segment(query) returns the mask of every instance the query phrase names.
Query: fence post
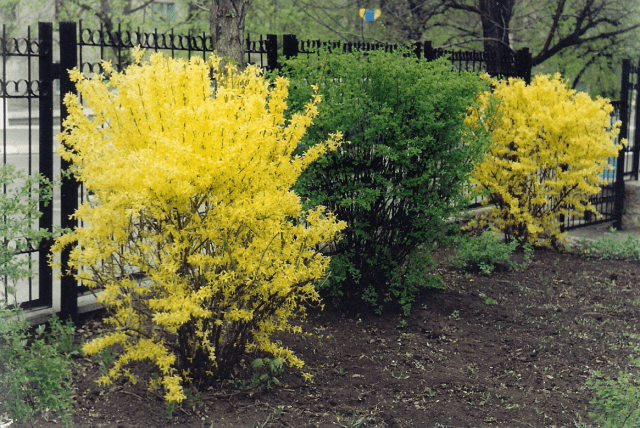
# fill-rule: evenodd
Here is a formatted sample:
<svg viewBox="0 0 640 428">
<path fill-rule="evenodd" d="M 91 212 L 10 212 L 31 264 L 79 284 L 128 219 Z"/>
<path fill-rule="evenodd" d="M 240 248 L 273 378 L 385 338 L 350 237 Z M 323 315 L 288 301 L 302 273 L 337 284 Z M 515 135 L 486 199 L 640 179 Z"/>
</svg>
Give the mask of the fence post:
<svg viewBox="0 0 640 428">
<path fill-rule="evenodd" d="M 530 52 L 528 48 L 522 48 L 516 52 L 516 65 L 518 76 L 524 79 L 526 84 L 530 84 L 531 77 L 532 61 L 532 57 Z"/>
<path fill-rule="evenodd" d="M 432 61 L 436 59 L 435 57 L 435 53 L 431 41 L 425 41 L 424 44 L 424 58 L 428 61 Z"/>
<path fill-rule="evenodd" d="M 267 63 L 267 69 L 271 71 L 278 68 L 278 51 L 277 36 L 272 34 L 267 34 L 266 39 Z"/>
<path fill-rule="evenodd" d="M 283 37 L 283 55 L 286 59 L 297 56 L 298 52 L 298 45 L 297 36 L 290 34 L 284 34 Z"/>
<path fill-rule="evenodd" d="M 635 121 L 634 142 L 632 151 L 633 155 L 633 159 L 632 172 L 633 179 L 637 181 L 639 179 L 640 147 L 640 100 L 638 96 L 636 96 L 635 111 Z M 640 58 L 638 64 L 635 71 L 636 77 L 636 86 L 637 94 L 640 93 Z"/>
<path fill-rule="evenodd" d="M 53 55 L 53 24 L 41 22 L 38 26 L 39 60 L 39 172 L 48 180 L 53 181 L 53 82 L 54 78 Z M 39 297 L 46 306 L 52 306 L 53 272 L 48 262 L 52 243 L 50 239 L 40 243 L 38 263 Z M 39 228 L 51 231 L 53 227 L 53 200 L 46 205 L 40 200 L 39 209 L 42 214 L 39 220 Z"/>
<path fill-rule="evenodd" d="M 624 175 L 624 169 L 626 152 L 626 148 L 622 147 L 618 155 L 616 171 L 616 180 L 614 184 L 615 199 L 614 202 L 614 226 L 617 230 L 622 228 L 622 218 L 624 206 L 624 194 L 625 190 Z M 629 79 L 631 67 L 630 60 L 624 59 L 622 65 L 621 93 L 620 98 L 620 118 L 622 122 L 619 137 L 620 140 L 628 138 L 629 118 Z"/>
<path fill-rule="evenodd" d="M 66 93 L 76 93 L 75 87 L 67 72 L 77 66 L 77 35 L 75 22 L 61 22 L 59 26 L 60 38 L 60 90 L 61 112 L 61 122 L 67 118 L 68 112 L 63 102 Z M 78 204 L 78 184 L 74 177 L 63 177 L 61 188 L 61 227 L 72 229 L 77 228 L 78 222 L 71 217 L 77 208 Z M 74 276 L 68 272 L 63 272 L 61 283 L 61 312 L 63 317 L 74 317 L 77 313 L 77 282 Z M 62 270 L 68 270 L 68 264 L 71 249 L 65 249 L 61 255 Z M 61 169 L 66 170 L 72 165 L 69 161 L 61 160 Z"/>
<path fill-rule="evenodd" d="M 414 52 L 417 58 L 420 59 L 422 58 L 422 53 L 423 51 L 421 42 L 415 42 L 414 45 Z"/>
</svg>

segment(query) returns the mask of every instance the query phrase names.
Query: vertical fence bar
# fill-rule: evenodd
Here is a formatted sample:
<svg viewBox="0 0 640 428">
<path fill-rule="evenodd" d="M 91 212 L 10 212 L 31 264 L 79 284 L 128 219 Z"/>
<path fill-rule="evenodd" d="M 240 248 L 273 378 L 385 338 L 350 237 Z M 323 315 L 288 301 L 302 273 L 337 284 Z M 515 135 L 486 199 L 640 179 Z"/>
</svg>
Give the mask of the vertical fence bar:
<svg viewBox="0 0 640 428">
<path fill-rule="evenodd" d="M 421 60 L 423 51 L 422 44 L 421 42 L 415 42 L 413 46 L 414 50 L 413 48 L 414 53 L 419 60 L 420 58 Z"/>
<path fill-rule="evenodd" d="M 247 38 L 245 40 L 245 50 L 243 53 L 243 60 L 246 64 L 250 64 L 251 62 L 251 45 L 250 34 L 247 34 Z M 246 54 L 246 61 L 244 58 L 244 54 Z"/>
<path fill-rule="evenodd" d="M 122 46 L 123 48 L 122 42 L 121 23 L 119 23 L 117 32 L 114 36 L 112 32 L 114 43 L 115 46 L 117 43 L 116 51 L 118 66 L 118 70 L 119 72 L 123 70 L 122 57 Z"/>
<path fill-rule="evenodd" d="M 78 24 L 78 68 L 81 73 L 85 72 L 84 71 L 83 60 L 83 36 L 82 21 L 80 20 Z"/>
<path fill-rule="evenodd" d="M 260 62 L 260 66 L 261 68 L 265 68 L 264 63 L 264 57 L 263 52 L 266 52 L 266 40 L 265 38 L 264 40 L 262 35 L 260 35 L 260 38 L 258 42 L 258 47 Z"/>
<path fill-rule="evenodd" d="M 518 76 L 524 80 L 527 85 L 529 85 L 531 80 L 532 58 L 531 54 L 528 48 L 522 48 L 516 52 L 515 59 L 516 63 L 515 65 Z"/>
<path fill-rule="evenodd" d="M 7 39 L 6 24 L 2 24 L 2 46 L 0 46 L 2 50 L 2 88 L 0 88 L 2 92 L 2 110 L 0 116 L 0 120 L 2 120 L 0 127 L 2 131 L 2 155 L 3 165 L 7 163 L 7 130 L 6 128 L 9 123 L 7 115 L 7 92 L 8 88 L 7 81 Z M 4 185 L 2 191 L 5 192 Z"/>
<path fill-rule="evenodd" d="M 188 30 L 187 39 L 188 53 L 188 57 L 186 58 L 190 59 L 191 58 L 192 40 L 191 34 L 191 30 Z M 195 43 L 195 35 L 194 37 L 194 45 Z"/>
<path fill-rule="evenodd" d="M 54 77 L 53 64 L 53 24 L 40 22 L 38 26 L 39 54 L 39 172 L 48 180 L 53 181 L 53 82 Z M 40 243 L 38 260 L 39 298 L 45 306 L 52 306 L 53 272 L 48 262 L 52 243 L 49 239 Z M 39 209 L 42 214 L 39 220 L 39 228 L 51 231 L 53 227 L 53 200 L 46 205 L 40 200 Z"/>
<path fill-rule="evenodd" d="M 207 44 L 207 37 L 205 32 L 203 32 L 202 39 L 202 50 L 203 58 L 206 62 Z"/>
<path fill-rule="evenodd" d="M 60 88 L 61 110 L 61 121 L 65 120 L 68 115 L 68 111 L 62 101 L 66 93 L 76 93 L 74 83 L 70 80 L 68 70 L 77 66 L 77 47 L 76 26 L 75 22 L 60 22 Z M 78 205 L 78 184 L 74 177 L 62 177 L 61 194 L 61 227 L 72 229 L 77 228 L 77 221 L 71 217 Z M 64 271 L 61 283 L 61 311 L 63 317 L 74 317 L 77 313 L 77 282 L 74 276 Z M 66 249 L 61 256 L 62 269 L 68 271 L 70 249 Z M 61 169 L 66 170 L 71 166 L 70 161 L 61 160 Z"/>
<path fill-rule="evenodd" d="M 99 33 L 100 43 L 100 59 L 104 59 L 105 58 L 104 53 L 104 46 L 106 42 L 104 42 L 103 29 L 103 25 L 101 22 L 100 27 Z M 82 41 L 82 32 L 80 32 L 80 41 Z M 80 21 L 80 25 L 81 23 L 83 21 Z"/>
<path fill-rule="evenodd" d="M 34 94 L 32 89 L 28 88 L 26 93 L 27 97 L 27 134 L 28 148 L 27 175 L 32 178 L 33 170 L 33 152 L 34 148 L 33 135 L 33 109 L 32 111 Z M 34 55 L 32 32 L 31 26 L 27 26 L 27 47 L 26 51 L 27 65 L 27 81 L 32 83 L 32 59 Z M 33 277 L 30 276 L 27 280 L 28 286 L 28 298 L 29 302 L 33 302 Z M 33 268 L 33 252 L 28 252 L 28 266 L 31 271 Z M 29 196 L 32 197 L 32 192 L 29 190 Z M 39 57 L 39 48 L 38 50 L 38 59 Z M 38 270 L 40 266 L 38 261 Z"/>
<path fill-rule="evenodd" d="M 267 69 L 271 71 L 278 68 L 278 45 L 277 36 L 269 33 L 266 37 L 267 66 Z"/>
<path fill-rule="evenodd" d="M 170 42 L 171 46 L 171 58 L 175 58 L 175 46 L 174 42 L 175 38 L 174 30 L 172 27 L 171 32 Z M 189 51 L 189 59 L 190 57 L 190 49 Z"/>
<path fill-rule="evenodd" d="M 632 150 L 632 179 L 637 181 L 639 179 L 640 145 L 640 60 L 639 58 L 636 70 L 635 89 L 636 98 L 635 99 L 635 112 L 634 122 L 635 126 L 634 139 Z"/>
<path fill-rule="evenodd" d="M 425 41 L 424 44 L 424 57 L 427 61 L 431 61 L 436 59 L 435 50 L 434 52 L 433 46 L 431 41 Z"/>
<path fill-rule="evenodd" d="M 626 151 L 624 146 L 619 152 L 616 171 L 616 180 L 614 184 L 615 193 L 614 206 L 614 226 L 619 230 L 622 226 L 622 218 L 624 206 L 624 194 L 625 190 L 624 175 L 624 170 Z M 624 59 L 622 65 L 621 91 L 620 102 L 620 118 L 622 122 L 619 136 L 620 140 L 628 138 L 629 118 L 629 80 L 631 68 L 631 64 L 628 59 Z"/>
<path fill-rule="evenodd" d="M 8 91 L 6 66 L 7 60 L 7 39 L 6 24 L 2 24 L 2 46 L 0 47 L 2 50 L 2 86 L 0 89 L 2 92 L 2 102 L 0 114 L 0 119 L 2 122 L 0 125 L 0 129 L 2 132 L 2 157 L 3 167 L 7 162 L 7 125 L 9 124 L 7 114 L 7 89 Z M 5 285 L 3 298 L 8 302 L 8 289 L 6 286 L 8 283 L 8 279 L 7 275 L 3 275 L 1 279 Z M 0 191 L 4 196 L 7 190 L 5 184 L 0 187 Z M 4 239 L 2 239 L 1 245 L 5 244 Z"/>
<path fill-rule="evenodd" d="M 297 56 L 298 52 L 298 45 L 297 36 L 290 34 L 284 34 L 283 37 L 283 55 L 286 59 Z"/>
</svg>

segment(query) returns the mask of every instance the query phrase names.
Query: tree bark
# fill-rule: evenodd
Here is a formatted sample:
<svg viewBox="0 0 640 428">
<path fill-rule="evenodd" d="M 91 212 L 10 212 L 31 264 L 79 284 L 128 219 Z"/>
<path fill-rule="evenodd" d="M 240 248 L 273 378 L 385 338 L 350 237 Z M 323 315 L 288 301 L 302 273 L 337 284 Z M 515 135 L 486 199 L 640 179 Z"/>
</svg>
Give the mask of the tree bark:
<svg viewBox="0 0 640 428">
<path fill-rule="evenodd" d="M 225 62 L 230 61 L 240 69 L 244 69 L 246 65 L 244 57 L 244 36 L 245 16 L 250 0 L 211 0 L 210 30 L 213 48 L 219 56 L 223 58 Z"/>
<path fill-rule="evenodd" d="M 479 0 L 479 8 L 482 25 L 484 52 L 495 54 L 497 58 L 495 63 L 487 63 L 493 70 L 486 70 L 491 74 L 500 73 L 501 69 L 500 65 L 500 61 L 512 52 L 510 45 L 509 34 L 509 27 L 513 12 L 515 0 Z"/>
</svg>

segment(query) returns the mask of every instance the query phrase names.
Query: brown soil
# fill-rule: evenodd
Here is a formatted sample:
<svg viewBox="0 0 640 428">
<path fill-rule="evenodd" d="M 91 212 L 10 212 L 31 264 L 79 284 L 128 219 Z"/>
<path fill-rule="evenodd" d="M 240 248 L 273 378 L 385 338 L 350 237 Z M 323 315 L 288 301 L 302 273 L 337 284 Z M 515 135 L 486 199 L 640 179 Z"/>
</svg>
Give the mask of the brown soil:
<svg viewBox="0 0 640 428">
<path fill-rule="evenodd" d="M 396 312 L 377 316 L 362 312 L 344 314 L 328 305 L 323 312 L 311 313 L 303 328 L 312 335 L 281 338 L 306 362 L 306 370 L 314 374 L 313 382 L 305 382 L 297 372 L 286 367 L 278 386 L 241 390 L 238 385 L 251 379 L 250 367 L 239 368 L 232 379 L 215 388 L 197 391 L 197 398 L 182 404 L 169 420 L 161 394 L 147 391 L 144 381 L 134 385 L 122 382 L 103 389 L 94 382 L 101 373 L 94 358 L 77 357 L 74 373 L 75 426 L 161 427 L 166 426 L 205 427 L 311 427 L 348 426 L 375 427 L 544 427 L 574 427 L 577 421 L 590 422 L 587 416 L 593 392 L 584 383 L 597 370 L 614 375 L 640 343 L 636 320 L 640 314 L 639 261 L 605 260 L 541 249 L 524 268 L 515 269 L 504 266 L 491 274 L 458 270 L 445 261 L 439 268 L 447 286 L 442 290 L 425 290 L 414 306 L 404 328 L 398 328 L 401 318 Z M 99 333 L 101 326 L 97 320 L 88 320 L 78 331 L 87 339 Z M 55 422 L 42 420 L 40 426 L 53 426 Z M 486 296 L 495 300 L 495 304 L 485 304 Z M 247 356 L 246 367 L 257 356 Z"/>
</svg>

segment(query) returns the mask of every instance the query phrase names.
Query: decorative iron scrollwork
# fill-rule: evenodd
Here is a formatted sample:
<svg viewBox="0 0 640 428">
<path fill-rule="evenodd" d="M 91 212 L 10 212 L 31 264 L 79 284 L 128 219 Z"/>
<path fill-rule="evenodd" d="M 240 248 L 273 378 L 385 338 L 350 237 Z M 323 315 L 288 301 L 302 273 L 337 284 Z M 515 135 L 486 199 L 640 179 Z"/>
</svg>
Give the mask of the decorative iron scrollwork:
<svg viewBox="0 0 640 428">
<path fill-rule="evenodd" d="M 22 79 L 18 80 L 10 80 L 4 81 L 0 80 L 0 97 L 5 98 L 17 98 L 38 97 L 40 94 L 40 83 L 36 80 L 31 80 Z"/>
<path fill-rule="evenodd" d="M 124 30 L 108 31 L 102 28 L 99 30 L 94 30 L 83 28 L 80 34 L 80 45 L 87 46 L 91 46 L 108 47 L 120 49 L 131 48 L 138 46 L 145 49 L 177 50 L 208 51 L 212 51 L 212 41 L 210 36 L 200 35 L 176 35 L 172 33 L 145 32 Z"/>
<path fill-rule="evenodd" d="M 39 45 L 37 41 L 26 38 L 0 38 L 0 46 L 2 46 L 2 54 L 6 56 L 35 56 L 39 54 Z"/>
</svg>

